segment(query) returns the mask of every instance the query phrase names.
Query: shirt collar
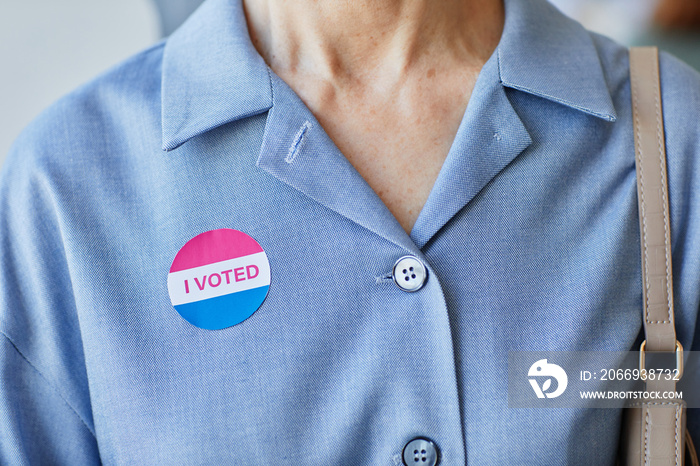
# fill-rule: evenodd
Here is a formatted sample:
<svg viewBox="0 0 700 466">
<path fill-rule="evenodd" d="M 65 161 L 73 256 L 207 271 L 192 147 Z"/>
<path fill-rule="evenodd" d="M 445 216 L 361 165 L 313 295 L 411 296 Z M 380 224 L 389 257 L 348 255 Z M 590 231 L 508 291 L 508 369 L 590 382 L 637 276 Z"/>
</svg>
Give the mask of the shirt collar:
<svg viewBox="0 0 700 466">
<path fill-rule="evenodd" d="M 163 58 L 162 81 L 162 142 L 164 151 L 175 149 L 193 137 L 226 123 L 267 111 L 272 107 L 272 92 L 269 69 L 251 43 L 241 2 L 237 0 L 208 0 L 166 41 Z"/>
<path fill-rule="evenodd" d="M 269 69 L 251 43 L 241 2 L 237 0 L 208 0 L 166 42 L 163 59 L 162 84 L 162 133 L 164 150 L 175 149 L 191 138 L 226 123 L 267 111 L 272 107 L 272 90 Z M 497 50 L 500 77 L 504 86 L 533 94 L 613 122 L 616 116 L 598 54 L 590 35 L 578 24 L 566 17 L 545 0 L 505 0 L 506 20 L 503 34 Z"/>
<path fill-rule="evenodd" d="M 616 121 L 616 115 L 598 53 L 591 36 L 582 26 L 564 15 L 548 2 L 543 0 L 505 0 L 506 21 L 502 38 L 497 49 L 501 82 L 505 86 L 545 98 L 609 121 Z"/>
</svg>

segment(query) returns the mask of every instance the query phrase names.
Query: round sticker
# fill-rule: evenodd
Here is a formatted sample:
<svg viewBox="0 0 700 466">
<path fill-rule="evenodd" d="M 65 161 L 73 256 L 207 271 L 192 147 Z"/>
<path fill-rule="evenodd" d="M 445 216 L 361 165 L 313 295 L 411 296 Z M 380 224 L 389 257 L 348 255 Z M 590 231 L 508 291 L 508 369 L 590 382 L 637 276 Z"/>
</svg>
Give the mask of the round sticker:
<svg viewBox="0 0 700 466">
<path fill-rule="evenodd" d="M 200 328 L 214 330 L 226 328 L 237 324 L 247 319 L 258 309 L 267 296 L 270 283 L 270 267 L 266 254 L 261 246 L 250 236 L 240 231 L 231 229 L 219 229 L 203 233 L 193 238 L 182 247 L 174 259 L 168 275 L 168 289 L 172 304 L 179 314 L 190 323 Z"/>
</svg>

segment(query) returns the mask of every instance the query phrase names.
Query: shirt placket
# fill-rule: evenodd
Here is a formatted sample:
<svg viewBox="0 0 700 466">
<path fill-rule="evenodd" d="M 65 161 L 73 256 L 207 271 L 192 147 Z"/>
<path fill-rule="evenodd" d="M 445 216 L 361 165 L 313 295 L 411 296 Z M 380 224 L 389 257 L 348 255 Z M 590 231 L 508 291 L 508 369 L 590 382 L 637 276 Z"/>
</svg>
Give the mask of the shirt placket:
<svg viewBox="0 0 700 466">
<path fill-rule="evenodd" d="M 380 199 L 338 149 L 311 113 L 291 89 L 272 72 L 273 106 L 268 115 L 260 153 L 257 163 L 258 167 L 327 208 L 374 233 L 377 245 L 374 270 L 385 270 L 377 276 L 366 277 L 375 284 L 370 293 L 368 317 L 372 323 L 367 340 L 377 344 L 364 349 L 368 357 L 377 362 L 376 375 L 384 386 L 382 403 L 397 414 L 393 428 L 394 462 L 418 460 L 422 464 L 429 464 L 435 458 L 443 458 L 442 464 L 464 464 L 465 454 L 452 338 L 448 313 L 439 278 L 421 251 Z"/>
</svg>

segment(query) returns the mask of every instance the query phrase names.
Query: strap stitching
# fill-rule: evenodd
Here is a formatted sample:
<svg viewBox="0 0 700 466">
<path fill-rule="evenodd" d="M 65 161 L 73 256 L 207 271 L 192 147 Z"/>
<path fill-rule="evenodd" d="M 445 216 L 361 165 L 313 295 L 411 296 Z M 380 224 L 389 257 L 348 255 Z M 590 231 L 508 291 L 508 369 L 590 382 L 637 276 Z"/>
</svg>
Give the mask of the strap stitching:
<svg viewBox="0 0 700 466">
<path fill-rule="evenodd" d="M 644 278 L 645 294 L 643 302 L 644 310 L 644 318 L 648 323 L 648 303 L 646 298 L 649 292 L 649 284 L 646 278 L 648 275 L 648 253 L 647 238 L 646 207 L 644 192 L 644 167 L 642 163 L 642 148 L 641 133 L 639 117 L 640 113 L 638 103 L 639 99 L 638 80 L 631 79 L 634 114 L 635 137 L 637 138 L 637 149 L 635 154 L 637 161 L 637 167 L 639 171 L 639 195 L 641 200 L 640 205 L 640 212 L 642 223 L 642 246 L 644 253 L 644 269 L 645 267 Z"/>
<path fill-rule="evenodd" d="M 645 466 L 650 464 L 649 448 L 650 428 L 651 427 L 649 411 L 649 406 L 662 406 L 671 405 L 675 407 L 674 437 L 675 443 L 675 455 L 677 464 L 680 464 L 680 442 L 679 433 L 682 429 L 682 412 L 683 408 L 680 404 L 672 402 L 650 402 L 630 405 L 630 407 L 639 407 L 643 409 L 645 421 L 644 454 Z"/>
<path fill-rule="evenodd" d="M 648 409 L 644 409 L 645 417 L 645 428 L 644 451 L 644 455 L 645 465 L 649 465 L 649 446 L 648 448 L 650 434 L 650 430 L 649 413 Z"/>
<path fill-rule="evenodd" d="M 647 241 L 647 222 L 644 180 L 643 150 L 641 138 L 639 100 L 639 85 L 638 80 L 631 80 L 633 101 L 635 134 L 637 141 L 637 149 L 635 153 L 639 175 L 640 212 L 642 223 L 642 246 L 644 253 L 644 277 L 648 277 L 649 272 L 648 267 L 649 255 Z M 648 296 L 650 287 L 649 283 L 645 278 L 644 320 L 650 324 L 668 324 L 673 322 L 671 316 L 671 294 L 668 289 L 670 271 L 668 254 L 665 254 L 667 280 L 666 281 L 666 292 L 668 301 L 667 320 L 649 320 Z M 660 107 L 659 96 L 655 92 L 655 99 L 657 131 L 657 141 L 659 148 L 659 159 L 661 164 L 663 142 L 661 138 L 662 125 L 660 117 Z M 665 190 L 662 188 L 664 216 L 664 227 L 665 245 L 668 245 L 667 203 Z M 656 71 L 653 67 L 651 71 L 656 83 L 658 79 Z M 635 59 L 635 68 L 640 68 L 639 61 Z M 664 173 L 662 173 L 662 182 L 666 182 Z"/>
<path fill-rule="evenodd" d="M 679 404 L 676 408 L 674 428 L 675 446 L 675 455 L 677 464 L 681 464 L 681 458 L 679 454 L 679 431 L 681 428 L 681 412 L 682 410 Z"/>
<path fill-rule="evenodd" d="M 671 312 L 672 306 L 672 290 L 668 289 L 672 281 L 669 260 L 669 252 L 671 248 L 669 246 L 669 228 L 668 221 L 669 215 L 668 210 L 667 187 L 665 164 L 664 157 L 665 153 L 663 141 L 663 127 L 661 111 L 660 95 L 660 91 L 654 93 L 655 103 L 655 113 L 657 129 L 657 137 L 659 161 L 659 172 L 661 176 L 661 183 L 662 204 L 664 223 L 664 240 L 665 254 L 664 254 L 666 270 L 666 284 L 665 284 L 667 299 L 667 321 L 661 321 L 661 323 L 668 323 L 672 322 Z M 658 65 L 651 69 L 653 77 L 655 83 L 659 83 L 659 74 Z"/>
</svg>

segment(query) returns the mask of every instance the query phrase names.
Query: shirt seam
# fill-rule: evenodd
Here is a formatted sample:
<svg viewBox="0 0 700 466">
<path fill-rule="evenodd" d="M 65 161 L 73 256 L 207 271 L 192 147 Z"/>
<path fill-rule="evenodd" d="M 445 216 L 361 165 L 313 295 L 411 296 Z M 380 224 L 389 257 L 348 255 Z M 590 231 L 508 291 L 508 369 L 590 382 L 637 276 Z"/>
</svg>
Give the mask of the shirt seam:
<svg viewBox="0 0 700 466">
<path fill-rule="evenodd" d="M 20 350 L 17 346 L 7 334 L 0 330 L 0 334 L 10 343 L 17 353 L 45 382 L 62 400 L 81 422 L 91 435 L 97 441 L 96 435 L 84 419 L 64 396 L 44 375 Z"/>
</svg>

